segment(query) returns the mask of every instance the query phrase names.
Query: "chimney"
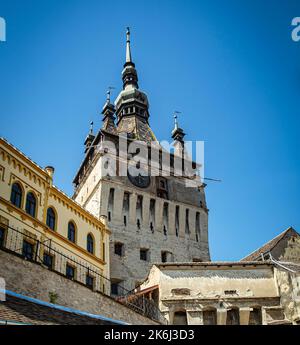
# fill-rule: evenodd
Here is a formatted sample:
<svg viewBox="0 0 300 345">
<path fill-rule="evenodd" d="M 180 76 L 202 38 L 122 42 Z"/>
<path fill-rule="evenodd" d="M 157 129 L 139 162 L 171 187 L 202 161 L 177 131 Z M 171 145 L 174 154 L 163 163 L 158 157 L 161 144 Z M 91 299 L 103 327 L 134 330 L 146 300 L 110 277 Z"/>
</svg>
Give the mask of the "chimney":
<svg viewBox="0 0 300 345">
<path fill-rule="evenodd" d="M 48 166 L 44 168 L 46 169 L 45 170 L 50 177 L 53 178 L 54 171 L 55 171 L 54 167 L 50 166 Z"/>
</svg>

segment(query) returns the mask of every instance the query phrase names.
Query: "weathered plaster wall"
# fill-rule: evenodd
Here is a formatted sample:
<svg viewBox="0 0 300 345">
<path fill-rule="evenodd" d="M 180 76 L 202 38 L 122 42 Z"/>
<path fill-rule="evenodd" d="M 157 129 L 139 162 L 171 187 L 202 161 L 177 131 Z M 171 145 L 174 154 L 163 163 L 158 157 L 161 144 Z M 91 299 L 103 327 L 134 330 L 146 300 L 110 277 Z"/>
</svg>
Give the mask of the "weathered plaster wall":
<svg viewBox="0 0 300 345">
<path fill-rule="evenodd" d="M 281 304 L 283 305 L 285 314 L 288 319 L 294 322 L 300 322 L 300 273 L 289 272 L 280 268 L 276 268 L 275 273 L 280 294 L 281 298 Z"/>
</svg>

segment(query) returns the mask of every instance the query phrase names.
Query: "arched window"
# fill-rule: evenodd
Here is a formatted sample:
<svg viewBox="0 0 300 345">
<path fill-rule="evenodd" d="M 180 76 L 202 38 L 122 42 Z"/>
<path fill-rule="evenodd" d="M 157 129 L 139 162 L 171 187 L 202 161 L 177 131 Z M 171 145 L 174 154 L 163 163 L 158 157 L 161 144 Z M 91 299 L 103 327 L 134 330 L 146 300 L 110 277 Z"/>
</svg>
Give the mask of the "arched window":
<svg viewBox="0 0 300 345">
<path fill-rule="evenodd" d="M 55 230 L 56 222 L 56 216 L 54 211 L 52 207 L 48 208 L 47 212 L 47 216 L 46 223 L 49 228 L 53 230 Z"/>
<path fill-rule="evenodd" d="M 26 212 L 33 217 L 35 217 L 36 213 L 36 199 L 35 195 L 31 192 L 29 192 L 28 194 L 27 192 L 26 203 Z"/>
<path fill-rule="evenodd" d="M 12 202 L 12 204 L 20 208 L 21 207 L 22 199 L 22 190 L 21 186 L 17 183 L 12 184 L 11 195 L 10 201 Z"/>
<path fill-rule="evenodd" d="M 68 227 L 68 238 L 70 241 L 75 243 L 76 238 L 76 234 L 75 225 L 73 222 L 69 222 Z"/>
<path fill-rule="evenodd" d="M 88 234 L 87 239 L 87 251 L 92 254 L 94 253 L 94 242 L 93 238 L 91 234 Z"/>
</svg>

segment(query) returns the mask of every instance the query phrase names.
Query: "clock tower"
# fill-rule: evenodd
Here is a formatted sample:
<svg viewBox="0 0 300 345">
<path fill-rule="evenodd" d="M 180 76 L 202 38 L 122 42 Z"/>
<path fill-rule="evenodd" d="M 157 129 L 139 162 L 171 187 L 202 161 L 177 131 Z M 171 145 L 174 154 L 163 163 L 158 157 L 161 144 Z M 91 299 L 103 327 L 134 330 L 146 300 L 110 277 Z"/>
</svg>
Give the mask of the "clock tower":
<svg viewBox="0 0 300 345">
<path fill-rule="evenodd" d="M 74 179 L 75 190 L 73 198 L 96 217 L 105 217 L 111 230 L 110 256 L 111 294 L 122 294 L 122 288 L 133 289 L 145 279 L 152 264 L 159 262 L 177 262 L 210 261 L 208 242 L 208 211 L 205 198 L 205 184 L 199 182 L 188 188 L 186 181 L 191 177 L 174 175 L 174 153 L 170 157 L 171 166 L 169 174 L 164 174 L 161 162 L 163 149 L 159 144 L 149 125 L 149 104 L 147 95 L 139 89 L 137 70 L 132 59 L 130 41 L 130 32 L 128 27 L 126 34 L 126 59 L 122 73 L 123 89 L 112 104 L 109 90 L 102 112 L 103 118 L 102 127 L 97 134 L 89 133 L 88 138 L 85 142 L 85 156 Z M 134 175 L 128 167 L 125 174 L 120 174 L 122 161 L 135 157 L 137 152 L 127 151 L 125 158 L 120 156 L 122 139 L 127 144 L 142 143 L 149 154 L 143 161 L 138 173 Z M 183 130 L 178 128 L 177 118 L 172 136 L 175 145 L 184 149 Z M 153 155 L 149 149 L 154 146 L 158 150 L 157 173 L 150 175 L 149 156 Z M 110 171 L 107 167 L 109 164 L 115 168 Z M 102 143 L 111 143 L 111 148 Z"/>
</svg>

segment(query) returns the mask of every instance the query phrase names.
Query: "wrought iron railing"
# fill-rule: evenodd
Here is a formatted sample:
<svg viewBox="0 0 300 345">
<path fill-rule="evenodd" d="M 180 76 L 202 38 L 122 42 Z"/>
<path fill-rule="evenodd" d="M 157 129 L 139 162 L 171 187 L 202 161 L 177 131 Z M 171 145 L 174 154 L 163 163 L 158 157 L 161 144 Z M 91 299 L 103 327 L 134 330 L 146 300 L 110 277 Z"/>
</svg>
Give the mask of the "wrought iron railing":
<svg viewBox="0 0 300 345">
<path fill-rule="evenodd" d="M 46 269 L 53 271 L 89 288 L 94 291 L 104 294 L 111 297 L 135 311 L 149 318 L 164 324 L 167 323 L 154 301 L 147 298 L 142 295 L 136 295 L 134 291 L 130 291 L 119 285 L 117 294 L 112 293 L 111 288 L 111 280 L 102 275 L 100 270 L 94 265 L 81 258 L 73 252 L 57 243 L 53 240 L 47 238 L 43 239 L 39 238 L 32 233 L 26 230 L 19 230 L 7 225 L 0 224 L 0 249 L 42 266 Z"/>
</svg>

